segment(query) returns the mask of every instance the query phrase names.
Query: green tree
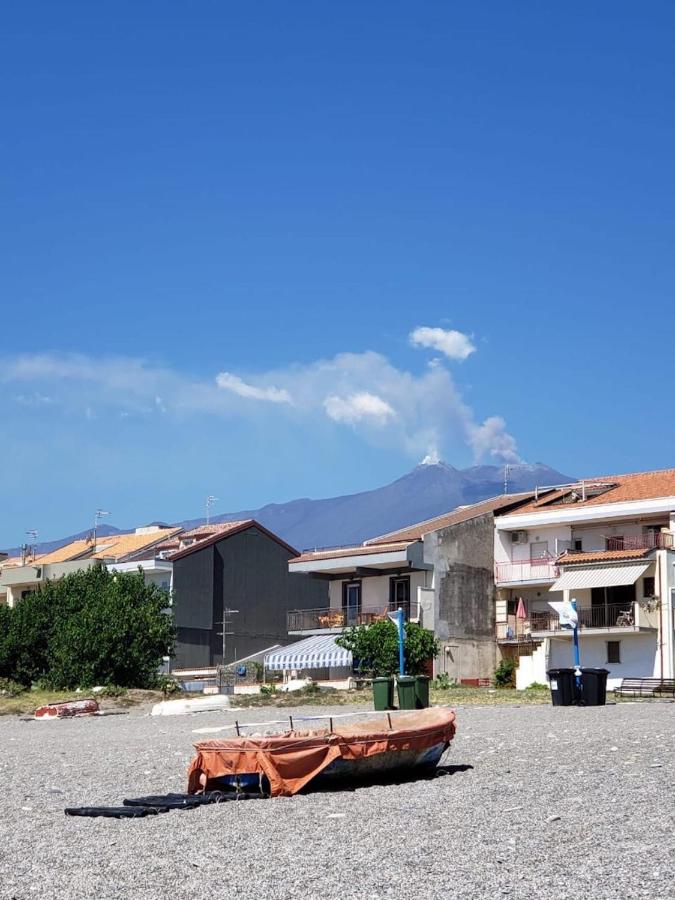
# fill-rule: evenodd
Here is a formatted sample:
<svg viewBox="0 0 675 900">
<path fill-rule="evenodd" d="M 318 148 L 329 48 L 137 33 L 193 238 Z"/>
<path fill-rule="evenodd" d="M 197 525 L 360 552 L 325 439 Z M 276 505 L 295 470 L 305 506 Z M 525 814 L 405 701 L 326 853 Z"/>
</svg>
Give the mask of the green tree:
<svg viewBox="0 0 675 900">
<path fill-rule="evenodd" d="M 397 628 L 391 620 L 387 619 L 368 625 L 353 626 L 335 640 L 338 645 L 352 652 L 355 668 L 361 673 L 376 676 L 387 676 L 399 671 L 399 656 Z M 432 633 L 423 628 L 417 623 L 410 622 L 405 625 L 404 653 L 406 674 L 416 675 L 423 672 L 429 659 L 437 656 L 439 651 L 438 643 Z"/>
<path fill-rule="evenodd" d="M 86 570 L 76 572 L 57 580 L 50 580 L 36 592 L 21 600 L 10 616 L 8 657 L 11 663 L 10 677 L 26 685 L 38 680 L 46 681 L 56 688 L 90 687 L 97 684 L 114 684 L 126 687 L 150 687 L 155 683 L 162 658 L 172 652 L 175 636 L 173 621 L 167 610 L 169 599 L 166 591 L 145 583 L 142 573 L 116 573 L 98 565 Z"/>
</svg>

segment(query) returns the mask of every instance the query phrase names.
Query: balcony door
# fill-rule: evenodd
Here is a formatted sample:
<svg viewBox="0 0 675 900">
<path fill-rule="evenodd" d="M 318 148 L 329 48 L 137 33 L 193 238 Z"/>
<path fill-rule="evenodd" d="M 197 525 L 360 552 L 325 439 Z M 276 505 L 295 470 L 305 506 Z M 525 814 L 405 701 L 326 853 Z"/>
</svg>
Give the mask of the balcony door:
<svg viewBox="0 0 675 900">
<path fill-rule="evenodd" d="M 389 606 L 391 611 L 395 611 L 400 607 L 403 609 L 406 620 L 410 618 L 410 576 L 402 576 L 400 577 L 392 577 L 390 580 L 390 601 Z"/>
<path fill-rule="evenodd" d="M 343 608 L 345 624 L 349 626 L 358 624 L 358 620 L 361 609 L 361 581 L 343 582 Z"/>
</svg>

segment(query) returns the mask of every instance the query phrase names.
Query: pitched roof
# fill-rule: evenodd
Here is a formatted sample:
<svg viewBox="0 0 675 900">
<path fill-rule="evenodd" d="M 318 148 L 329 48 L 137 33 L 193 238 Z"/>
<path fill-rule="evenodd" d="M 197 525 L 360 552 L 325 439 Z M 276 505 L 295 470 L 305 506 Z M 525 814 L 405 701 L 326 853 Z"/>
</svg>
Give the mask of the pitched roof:
<svg viewBox="0 0 675 900">
<path fill-rule="evenodd" d="M 420 539 L 427 533 L 464 522 L 490 512 L 496 512 L 529 499 L 533 496 L 534 491 L 528 491 L 515 494 L 503 494 L 471 505 L 459 507 L 447 513 L 365 541 L 365 545 L 377 544 L 400 540 L 410 541 Z"/>
<path fill-rule="evenodd" d="M 47 553 L 39 555 L 34 559 L 42 565 L 46 564 L 63 562 L 75 559 L 91 550 L 92 546 L 91 542 L 84 539 L 80 539 L 67 544 Z"/>
<path fill-rule="evenodd" d="M 296 563 L 337 558 L 348 557 L 359 555 L 371 555 L 377 553 L 397 552 L 405 549 L 415 540 L 404 540 L 406 541 L 391 542 L 374 545 L 359 545 L 322 550 L 312 551 L 304 551 L 291 562 Z"/>
<path fill-rule="evenodd" d="M 675 468 L 655 471 L 594 477 L 583 480 L 548 493 L 508 513 L 513 516 L 540 511 L 556 510 L 561 508 L 578 507 L 586 507 L 614 503 L 654 499 L 675 496 Z M 585 500 L 581 499 L 585 490 L 593 492 Z M 574 492 L 578 497 L 573 497 Z"/>
<path fill-rule="evenodd" d="M 170 561 L 178 560 L 202 549 L 250 528 L 254 527 L 287 550 L 295 557 L 299 555 L 298 551 L 284 541 L 278 536 L 253 519 L 221 523 L 216 525 L 202 526 L 180 534 L 181 542 L 185 536 L 190 537 L 195 532 L 198 540 L 176 552 L 168 553 L 166 557 Z M 204 533 L 205 528 L 209 530 L 207 536 L 200 538 L 199 535 Z"/>
<path fill-rule="evenodd" d="M 557 560 L 557 564 L 561 566 L 583 563 L 607 562 L 636 559 L 642 559 L 649 556 L 653 551 L 648 548 L 644 549 L 619 550 L 588 552 L 563 553 Z"/>
<path fill-rule="evenodd" d="M 163 541 L 176 535 L 182 530 L 178 527 L 157 529 L 157 531 L 141 533 L 126 533 L 107 536 L 97 542 L 96 550 L 90 555 L 95 559 L 113 559 L 117 561 L 122 561 L 124 557 L 132 556 L 144 550 L 154 547 Z"/>
</svg>

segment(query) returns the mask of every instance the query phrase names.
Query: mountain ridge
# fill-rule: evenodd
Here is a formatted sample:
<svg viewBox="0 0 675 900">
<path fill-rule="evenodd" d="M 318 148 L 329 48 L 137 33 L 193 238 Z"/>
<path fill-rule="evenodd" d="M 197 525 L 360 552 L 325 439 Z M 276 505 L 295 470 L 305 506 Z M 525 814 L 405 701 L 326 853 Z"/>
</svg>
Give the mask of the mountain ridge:
<svg viewBox="0 0 675 900">
<path fill-rule="evenodd" d="M 572 482 L 575 478 L 564 474 L 542 463 L 501 466 L 475 466 L 459 470 L 446 462 L 422 463 L 389 484 L 362 492 L 321 499 L 299 498 L 283 503 L 270 503 L 258 508 L 220 514 L 211 518 L 214 523 L 253 518 L 298 550 L 357 543 L 448 512 L 459 506 L 472 504 L 505 492 L 505 478 L 507 493 L 517 493 L 539 487 Z M 45 553 L 88 535 L 88 530 L 80 533 L 37 545 L 38 552 Z M 98 533 L 105 536 L 131 530 L 105 524 L 100 526 Z M 179 521 L 174 524 L 188 528 L 203 524 L 206 520 L 202 517 Z M 14 548 L 6 552 L 16 556 L 21 550 Z"/>
</svg>

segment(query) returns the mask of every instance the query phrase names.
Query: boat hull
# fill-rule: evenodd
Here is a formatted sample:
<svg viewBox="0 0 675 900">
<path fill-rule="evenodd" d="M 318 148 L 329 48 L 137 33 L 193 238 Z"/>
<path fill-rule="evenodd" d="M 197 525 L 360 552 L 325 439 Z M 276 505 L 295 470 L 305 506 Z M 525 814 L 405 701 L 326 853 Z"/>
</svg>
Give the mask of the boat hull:
<svg viewBox="0 0 675 900">
<path fill-rule="evenodd" d="M 317 779 L 338 780 L 377 778 L 393 772 L 414 772 L 435 767 L 454 736 L 454 713 L 446 708 L 432 708 L 396 716 L 386 715 L 356 724 L 338 726 L 329 730 L 294 731 L 270 735 L 243 735 L 224 740 L 207 741 L 196 744 L 197 754 L 190 767 L 188 775 L 188 792 L 193 793 L 230 786 L 236 789 L 249 790 L 268 787 L 270 795 L 293 795 Z"/>
</svg>

